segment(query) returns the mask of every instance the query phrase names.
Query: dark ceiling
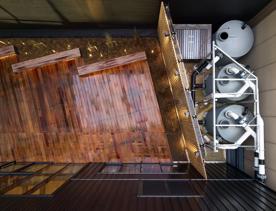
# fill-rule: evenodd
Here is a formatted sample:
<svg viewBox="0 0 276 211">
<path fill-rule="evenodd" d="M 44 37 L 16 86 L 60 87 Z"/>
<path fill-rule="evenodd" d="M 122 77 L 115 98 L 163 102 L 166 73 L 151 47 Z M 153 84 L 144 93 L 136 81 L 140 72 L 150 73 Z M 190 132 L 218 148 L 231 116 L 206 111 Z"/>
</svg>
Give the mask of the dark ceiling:
<svg viewBox="0 0 276 211">
<path fill-rule="evenodd" d="M 174 23 L 209 23 L 213 24 L 213 29 L 215 29 L 225 22 L 232 19 L 237 19 L 245 21 L 248 21 L 252 18 L 272 0 L 169 0 L 168 2 Z"/>
<path fill-rule="evenodd" d="M 158 20 L 158 16 L 161 0 L 0 0 L 0 24 L 1 28 L 46 28 L 50 26 L 56 28 L 66 27 L 79 28 L 100 28 L 104 27 L 115 28 L 120 28 L 124 27 L 128 28 L 136 26 L 142 28 L 150 27 L 155 28 Z M 262 9 L 271 0 L 166 0 L 170 7 L 172 16 L 175 23 L 213 23 L 215 28 L 224 22 L 231 19 L 240 19 L 246 21 L 250 19 Z"/>
<path fill-rule="evenodd" d="M 11 27 L 19 27 L 24 28 L 30 26 L 43 26 L 60 28 L 61 27 L 79 27 L 77 28 L 93 27 L 97 28 L 102 27 L 119 27 L 142 26 L 154 26 L 158 19 L 160 0 L 0 0 L 0 26 Z"/>
</svg>

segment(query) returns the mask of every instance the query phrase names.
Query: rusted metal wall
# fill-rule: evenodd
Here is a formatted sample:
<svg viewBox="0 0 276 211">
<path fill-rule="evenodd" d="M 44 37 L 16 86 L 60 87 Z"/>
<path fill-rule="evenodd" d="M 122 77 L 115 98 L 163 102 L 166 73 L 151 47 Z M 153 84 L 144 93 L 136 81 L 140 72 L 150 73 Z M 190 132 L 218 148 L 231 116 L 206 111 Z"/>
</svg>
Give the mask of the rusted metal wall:
<svg viewBox="0 0 276 211">
<path fill-rule="evenodd" d="M 189 86 L 185 68 L 184 64 L 180 60 L 181 56 L 176 37 L 174 36 L 174 32 L 172 23 L 168 12 L 163 3 L 161 3 L 158 26 L 158 33 L 160 45 L 166 67 L 167 72 L 171 90 L 172 94 L 173 94 L 178 117 L 181 124 L 182 133 L 182 137 L 185 141 L 185 145 L 188 153 L 189 159 L 193 166 L 200 172 L 203 177 L 207 178 L 205 167 L 200 146 L 202 139 L 200 132 L 199 126 L 197 122 L 193 117 L 195 114 L 195 112 L 190 93 L 188 90 Z"/>
<path fill-rule="evenodd" d="M 167 138 L 155 92 L 153 81 L 150 72 L 163 70 L 163 64 L 156 62 L 156 58 L 161 58 L 157 38 L 122 38 L 118 39 L 92 38 L 32 39 L 18 38 L 16 39 L 2 39 L 1 45 L 7 44 L 14 45 L 17 50 L 17 55 L 13 54 L 8 57 L 1 57 L 0 64 L 0 110 L 5 112 L 0 112 L 0 161 L 16 160 L 21 161 L 87 162 L 169 162 L 171 158 Z M 110 69 L 97 74 L 79 77 L 77 70 L 78 65 L 89 64 L 141 51 L 145 50 L 147 57 L 147 61 L 138 62 Z M 81 50 L 83 61 L 60 61 L 54 64 L 49 64 L 32 69 L 25 69 L 19 73 L 13 73 L 11 65 L 20 61 L 33 62 L 36 57 L 45 60 L 45 56 L 57 52 L 61 52 L 78 46 Z M 0 46 L 0 53 L 6 52 Z"/>
</svg>

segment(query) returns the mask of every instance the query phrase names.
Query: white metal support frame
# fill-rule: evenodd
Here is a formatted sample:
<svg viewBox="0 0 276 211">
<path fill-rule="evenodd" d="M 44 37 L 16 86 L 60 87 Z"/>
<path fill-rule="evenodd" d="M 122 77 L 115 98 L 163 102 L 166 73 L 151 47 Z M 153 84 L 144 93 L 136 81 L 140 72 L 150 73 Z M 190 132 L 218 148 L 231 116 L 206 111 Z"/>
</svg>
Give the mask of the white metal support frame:
<svg viewBox="0 0 276 211">
<path fill-rule="evenodd" d="M 259 97 L 258 82 L 258 78 L 242 65 L 232 58 L 225 52 L 213 43 L 212 54 L 212 62 L 209 64 L 212 66 L 213 86 L 213 93 L 206 99 L 212 99 L 213 105 L 213 148 L 215 152 L 219 149 L 236 149 L 243 146 L 242 145 L 251 135 L 254 142 L 254 164 L 256 175 L 259 179 L 264 180 L 266 177 L 265 173 L 264 154 L 264 123 L 259 111 Z M 224 126 L 216 122 L 216 109 L 218 99 L 229 98 L 238 98 L 245 94 L 249 94 L 253 95 L 253 99 L 252 103 L 254 108 L 253 115 L 254 116 L 252 121 L 248 123 L 242 123 L 237 124 L 227 125 L 229 127 L 243 127 L 245 132 L 236 142 L 229 144 L 230 143 L 225 144 L 219 143 L 219 140 L 217 138 L 217 127 Z M 216 64 L 219 60 L 217 55 L 222 55 L 224 60 L 225 58 L 230 62 L 234 63 L 242 69 L 246 73 L 246 77 L 238 79 L 234 78 L 216 78 Z M 220 93 L 215 90 L 217 90 L 216 85 L 218 81 L 243 81 L 244 85 L 235 93 Z M 230 113 L 229 116 L 234 119 L 238 118 L 235 113 Z M 252 92 L 248 92 L 249 89 Z"/>
</svg>

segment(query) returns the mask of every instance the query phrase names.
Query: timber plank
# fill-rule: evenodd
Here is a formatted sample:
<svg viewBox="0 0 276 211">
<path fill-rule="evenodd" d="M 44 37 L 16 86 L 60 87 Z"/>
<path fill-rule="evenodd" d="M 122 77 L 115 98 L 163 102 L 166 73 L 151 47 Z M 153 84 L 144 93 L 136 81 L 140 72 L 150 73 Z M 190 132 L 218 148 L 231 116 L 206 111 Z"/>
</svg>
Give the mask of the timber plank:
<svg viewBox="0 0 276 211">
<path fill-rule="evenodd" d="M 13 45 L 10 45 L 2 47 L 0 49 L 0 57 L 4 57 L 12 55 L 16 53 Z"/>
<path fill-rule="evenodd" d="M 144 51 L 143 51 L 141 52 L 140 52 L 119 57 L 103 61 L 98 62 L 96 63 L 85 65 L 78 67 L 78 72 L 80 76 L 81 76 L 109 69 L 125 65 L 129 64 L 134 62 L 143 61 L 147 59 L 146 55 Z"/>
<path fill-rule="evenodd" d="M 13 72 L 18 73 L 24 71 L 22 70 L 27 70 L 37 68 L 42 66 L 56 63 L 60 61 L 68 61 L 76 58 L 81 56 L 79 48 L 75 48 L 75 49 L 64 51 L 53 54 L 52 54 L 38 58 L 33 59 L 17 63 L 13 64 L 12 65 Z"/>
</svg>

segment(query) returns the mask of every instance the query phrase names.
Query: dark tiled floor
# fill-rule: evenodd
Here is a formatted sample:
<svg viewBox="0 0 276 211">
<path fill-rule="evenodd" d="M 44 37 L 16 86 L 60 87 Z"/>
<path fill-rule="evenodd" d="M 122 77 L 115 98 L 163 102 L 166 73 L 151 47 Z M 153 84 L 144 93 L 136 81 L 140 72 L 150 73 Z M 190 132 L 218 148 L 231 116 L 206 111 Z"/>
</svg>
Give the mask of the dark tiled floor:
<svg viewBox="0 0 276 211">
<path fill-rule="evenodd" d="M 220 210 L 276 210 L 276 193 L 242 173 L 236 169 L 224 164 L 207 164 L 208 180 L 203 180 L 191 166 L 187 173 L 181 174 L 116 174 L 107 174 L 99 173 L 105 164 L 90 164 L 84 169 L 62 188 L 51 198 L 0 198 L 0 202 L 1 210 L 87 210 L 139 210 L 152 211 L 156 210 L 160 211 L 165 210 Z M 159 187 L 158 183 L 162 185 L 159 195 L 155 195 L 154 188 Z M 151 186 L 153 188 L 147 189 Z"/>
</svg>

